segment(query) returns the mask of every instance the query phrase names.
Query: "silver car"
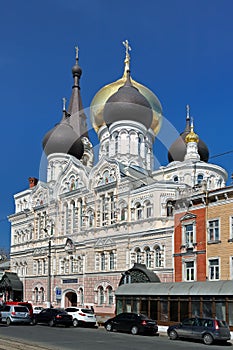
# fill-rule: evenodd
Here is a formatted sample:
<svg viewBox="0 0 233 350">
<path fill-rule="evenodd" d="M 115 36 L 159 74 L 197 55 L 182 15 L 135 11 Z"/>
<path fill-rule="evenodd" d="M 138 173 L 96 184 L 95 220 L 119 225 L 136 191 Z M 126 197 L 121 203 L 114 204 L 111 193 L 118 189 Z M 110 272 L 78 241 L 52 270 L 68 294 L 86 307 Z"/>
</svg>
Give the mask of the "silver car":
<svg viewBox="0 0 233 350">
<path fill-rule="evenodd" d="M 1 322 L 5 323 L 9 326 L 11 324 L 19 323 L 30 324 L 31 322 L 30 312 L 29 311 L 27 307 L 18 305 L 5 305 L 1 311 Z"/>
</svg>

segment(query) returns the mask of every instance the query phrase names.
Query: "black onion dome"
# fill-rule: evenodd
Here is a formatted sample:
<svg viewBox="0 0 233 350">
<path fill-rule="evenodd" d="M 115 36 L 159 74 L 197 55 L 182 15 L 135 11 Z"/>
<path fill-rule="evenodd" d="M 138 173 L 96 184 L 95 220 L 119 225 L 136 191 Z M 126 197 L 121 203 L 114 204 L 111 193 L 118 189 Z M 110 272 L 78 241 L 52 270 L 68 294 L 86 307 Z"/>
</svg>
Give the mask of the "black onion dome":
<svg viewBox="0 0 233 350">
<path fill-rule="evenodd" d="M 186 128 L 174 142 L 169 149 L 168 154 L 168 160 L 169 162 L 176 161 L 184 161 L 187 149 L 185 140 L 186 136 L 190 133 L 191 129 L 189 116 L 186 119 Z M 206 162 L 208 162 L 209 158 L 209 152 L 208 148 L 204 142 L 200 139 L 199 138 L 198 147 L 198 152 L 200 156 L 200 160 Z"/>
<path fill-rule="evenodd" d="M 150 128 L 152 123 L 153 115 L 152 109 L 150 104 L 146 98 L 141 94 L 137 88 L 133 86 L 130 80 L 129 71 L 126 83 L 121 87 L 112 95 L 109 98 L 106 102 L 103 112 L 103 117 L 106 124 L 109 125 L 115 122 L 126 120 L 135 121 L 143 124 L 146 128 Z"/>
<path fill-rule="evenodd" d="M 68 121 L 63 118 L 60 124 L 56 124 L 54 128 L 47 132 L 43 139 L 43 149 L 47 156 L 54 153 L 62 153 L 71 155 L 77 158 L 77 159 L 81 159 L 83 155 L 84 151 L 84 146 L 81 140 L 70 125 L 69 125 Z"/>
</svg>

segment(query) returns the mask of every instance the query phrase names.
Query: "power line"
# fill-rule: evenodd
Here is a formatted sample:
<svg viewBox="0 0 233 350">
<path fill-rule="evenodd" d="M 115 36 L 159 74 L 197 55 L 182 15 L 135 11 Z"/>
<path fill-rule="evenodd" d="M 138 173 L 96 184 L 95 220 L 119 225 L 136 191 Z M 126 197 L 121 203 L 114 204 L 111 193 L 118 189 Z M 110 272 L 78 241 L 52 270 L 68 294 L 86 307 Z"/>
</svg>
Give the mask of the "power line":
<svg viewBox="0 0 233 350">
<path fill-rule="evenodd" d="M 231 153 L 233 153 L 233 150 L 232 150 L 219 154 L 211 156 L 210 158 L 214 158 L 218 157 Z"/>
</svg>

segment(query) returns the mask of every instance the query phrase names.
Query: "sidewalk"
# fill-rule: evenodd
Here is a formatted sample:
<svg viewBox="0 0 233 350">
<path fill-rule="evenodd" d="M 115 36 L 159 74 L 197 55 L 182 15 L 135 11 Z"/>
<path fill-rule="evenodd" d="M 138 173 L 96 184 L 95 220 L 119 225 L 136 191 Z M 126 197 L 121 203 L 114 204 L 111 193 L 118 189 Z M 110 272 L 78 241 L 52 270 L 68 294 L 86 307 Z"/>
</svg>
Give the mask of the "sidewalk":
<svg viewBox="0 0 233 350">
<path fill-rule="evenodd" d="M 54 350 L 55 348 L 44 347 L 27 343 L 24 343 L 24 342 L 12 339 L 10 339 L 2 338 L 0 335 L 0 350 L 39 350 Z"/>
</svg>

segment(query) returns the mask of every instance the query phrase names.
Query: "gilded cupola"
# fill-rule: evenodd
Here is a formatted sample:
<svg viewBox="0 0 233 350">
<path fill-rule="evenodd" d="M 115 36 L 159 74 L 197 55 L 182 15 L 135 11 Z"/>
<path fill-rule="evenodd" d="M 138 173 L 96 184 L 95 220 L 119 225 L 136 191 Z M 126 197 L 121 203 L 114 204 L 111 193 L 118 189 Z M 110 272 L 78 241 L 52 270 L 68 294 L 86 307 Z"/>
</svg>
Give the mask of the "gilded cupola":
<svg viewBox="0 0 233 350">
<path fill-rule="evenodd" d="M 128 72 L 130 71 L 130 53 L 131 49 L 127 40 L 126 39 L 123 43 L 126 52 L 125 56 L 124 65 L 124 72 L 122 78 L 119 79 L 107 85 L 100 89 L 94 97 L 91 103 L 90 113 L 91 121 L 92 125 L 96 132 L 104 125 L 106 125 L 104 118 L 104 113 L 103 113 L 105 105 L 111 96 L 118 92 L 119 88 L 123 87 L 126 84 Z M 139 91 L 140 94 L 146 99 L 150 106 L 152 111 L 152 119 L 149 126 L 154 132 L 156 136 L 161 128 L 162 118 L 162 107 L 159 100 L 153 92 L 149 89 L 136 81 L 130 77 L 130 84 Z"/>
</svg>

